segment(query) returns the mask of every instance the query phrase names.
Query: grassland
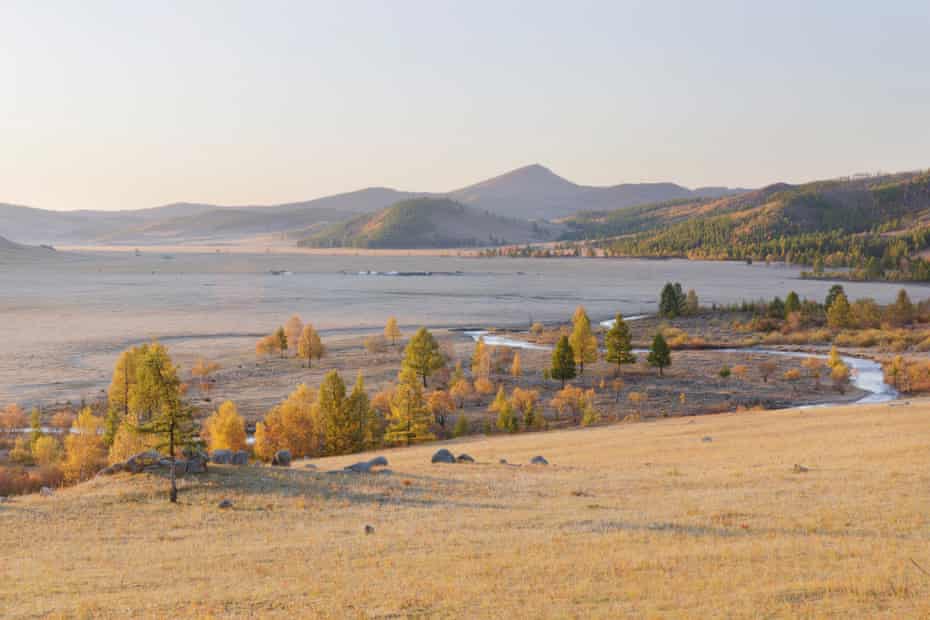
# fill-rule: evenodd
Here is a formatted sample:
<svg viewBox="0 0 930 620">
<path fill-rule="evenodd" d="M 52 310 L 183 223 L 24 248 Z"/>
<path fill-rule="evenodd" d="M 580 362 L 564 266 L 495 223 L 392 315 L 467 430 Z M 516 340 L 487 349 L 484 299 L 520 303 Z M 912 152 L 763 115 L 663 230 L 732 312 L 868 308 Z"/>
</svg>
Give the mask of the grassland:
<svg viewBox="0 0 930 620">
<path fill-rule="evenodd" d="M 4 617 L 324 617 L 612 617 L 929 617 L 930 597 L 930 571 L 930 402 L 726 414 L 556 432 L 473 438 L 444 445 L 476 457 L 478 464 L 431 465 L 428 459 L 438 444 L 385 451 L 393 474 L 330 474 L 360 456 L 316 460 L 317 471 L 298 463 L 292 469 L 213 467 L 208 475 L 183 481 L 180 506 L 167 504 L 164 481 L 153 476 L 116 476 L 57 491 L 52 497 L 28 496 L 0 504 L 0 608 Z M 549 458 L 550 466 L 526 465 L 536 453 Z M 224 497 L 235 502 L 230 510 L 216 508 Z"/>
</svg>

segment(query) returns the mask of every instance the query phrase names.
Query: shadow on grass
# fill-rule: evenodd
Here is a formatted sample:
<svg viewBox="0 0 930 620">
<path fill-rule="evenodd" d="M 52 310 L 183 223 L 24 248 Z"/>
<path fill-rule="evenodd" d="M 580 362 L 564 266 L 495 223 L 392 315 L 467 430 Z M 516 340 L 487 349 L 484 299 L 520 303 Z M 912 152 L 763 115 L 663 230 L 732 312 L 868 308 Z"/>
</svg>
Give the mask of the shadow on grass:
<svg viewBox="0 0 930 620">
<path fill-rule="evenodd" d="M 324 472 L 298 469 L 249 466 L 223 466 L 211 465 L 207 474 L 189 474 L 178 478 L 179 498 L 180 503 L 205 503 L 215 501 L 227 496 L 235 496 L 249 504 L 283 498 L 305 498 L 346 501 L 357 504 L 486 509 L 507 509 L 503 504 L 462 501 L 455 499 L 466 491 L 467 483 L 459 480 L 398 472 L 365 474 L 342 472 Z M 110 479 L 115 483 L 142 478 L 151 484 L 129 486 L 118 497 L 117 502 L 148 502 L 154 494 L 168 493 L 168 472 L 157 471 L 134 475 L 121 474 Z"/>
</svg>

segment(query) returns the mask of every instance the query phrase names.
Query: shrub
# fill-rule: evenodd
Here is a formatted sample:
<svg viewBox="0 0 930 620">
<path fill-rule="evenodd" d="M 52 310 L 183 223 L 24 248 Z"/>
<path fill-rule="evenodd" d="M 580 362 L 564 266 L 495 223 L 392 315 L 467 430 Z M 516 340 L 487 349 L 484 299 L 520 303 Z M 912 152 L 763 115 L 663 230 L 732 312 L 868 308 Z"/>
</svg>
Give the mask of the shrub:
<svg viewBox="0 0 930 620">
<path fill-rule="evenodd" d="M 387 339 L 381 335 L 373 335 L 365 338 L 364 341 L 364 346 L 369 353 L 376 354 L 384 353 L 388 347 Z"/>
<path fill-rule="evenodd" d="M 28 470 L 22 467 L 0 467 L 0 496 L 17 495 L 37 492 L 43 487 L 56 487 L 62 484 L 62 473 L 60 469 L 51 466 L 35 468 Z"/>
<path fill-rule="evenodd" d="M 718 372 L 719 377 L 724 379 L 729 378 L 731 374 L 731 370 L 729 366 L 725 364 L 720 369 Z"/>
</svg>

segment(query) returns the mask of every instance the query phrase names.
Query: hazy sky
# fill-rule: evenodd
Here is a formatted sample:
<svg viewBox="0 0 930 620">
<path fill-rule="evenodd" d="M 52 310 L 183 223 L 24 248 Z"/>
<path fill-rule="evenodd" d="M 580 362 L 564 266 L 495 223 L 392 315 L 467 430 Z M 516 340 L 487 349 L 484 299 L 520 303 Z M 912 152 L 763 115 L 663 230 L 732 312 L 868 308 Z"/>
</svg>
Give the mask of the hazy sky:
<svg viewBox="0 0 930 620">
<path fill-rule="evenodd" d="M 757 186 L 780 180 L 801 181 L 864 171 L 930 168 L 930 3 L 926 1 L 554 2 L 529 1 L 215 2 L 46 2 L 1 0 L 0 9 L 0 201 L 57 209 L 146 207 L 180 200 L 232 204 L 285 202 L 376 185 L 424 191 L 450 190 L 535 161 L 576 182 L 590 184 L 669 180 L 692 186 L 710 184 Z"/>
</svg>

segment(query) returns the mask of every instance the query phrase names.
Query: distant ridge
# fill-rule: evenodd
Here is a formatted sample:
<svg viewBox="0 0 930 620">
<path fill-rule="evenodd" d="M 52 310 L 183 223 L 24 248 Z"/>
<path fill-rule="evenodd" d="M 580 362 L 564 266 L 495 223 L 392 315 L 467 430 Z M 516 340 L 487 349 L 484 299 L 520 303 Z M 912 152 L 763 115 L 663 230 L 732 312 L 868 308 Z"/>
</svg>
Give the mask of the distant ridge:
<svg viewBox="0 0 930 620">
<path fill-rule="evenodd" d="M 304 201 L 267 206 L 263 205 L 224 206 L 199 203 L 182 202 L 135 210 L 103 211 L 90 210 L 63 212 L 0 204 L 0 234 L 27 243 L 119 244 L 188 243 L 226 241 L 271 234 L 291 238 L 302 238 L 327 225 L 377 211 L 400 201 L 418 197 L 447 197 L 460 203 L 504 217 L 531 220 L 547 220 L 570 216 L 581 211 L 617 209 L 640 204 L 687 198 L 715 197 L 740 193 L 746 190 L 717 187 L 692 190 L 673 183 L 634 183 L 603 187 L 582 186 L 564 179 L 540 164 L 532 164 L 447 193 L 414 192 L 375 187 Z"/>
</svg>

